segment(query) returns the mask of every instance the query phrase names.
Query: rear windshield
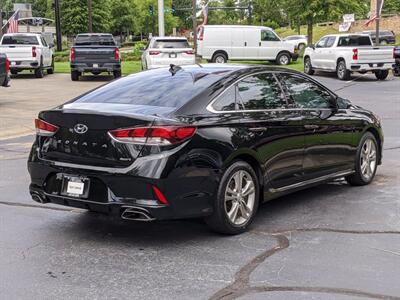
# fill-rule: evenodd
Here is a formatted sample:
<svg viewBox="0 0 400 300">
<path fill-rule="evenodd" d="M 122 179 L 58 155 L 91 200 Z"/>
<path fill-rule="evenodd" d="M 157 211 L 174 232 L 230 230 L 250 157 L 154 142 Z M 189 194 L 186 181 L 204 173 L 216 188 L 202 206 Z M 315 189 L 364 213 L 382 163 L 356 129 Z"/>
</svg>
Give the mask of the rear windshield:
<svg viewBox="0 0 400 300">
<path fill-rule="evenodd" d="M 152 48 L 161 48 L 159 49 L 168 48 L 190 48 L 190 46 L 187 40 L 176 40 L 168 39 L 165 39 L 161 40 L 156 40 L 153 45 Z"/>
<path fill-rule="evenodd" d="M 103 46 L 116 46 L 115 42 L 112 36 L 110 35 L 78 35 L 75 40 L 75 45 L 78 46 L 90 46 L 94 45 L 94 46 L 98 45 Z"/>
<path fill-rule="evenodd" d="M 183 70 L 179 70 L 174 75 L 167 69 L 159 69 L 138 73 L 113 82 L 91 92 L 75 100 L 75 103 L 114 103 L 118 104 L 143 105 L 155 107 L 168 107 L 179 108 L 188 102 L 218 80 L 220 76 L 202 72 L 193 73 Z"/>
<path fill-rule="evenodd" d="M 4 36 L 2 41 L 2 45 L 40 45 L 36 36 Z"/>
<path fill-rule="evenodd" d="M 348 36 L 344 37 L 341 37 L 339 38 L 338 47 L 360 46 L 371 46 L 371 41 L 369 36 Z"/>
</svg>

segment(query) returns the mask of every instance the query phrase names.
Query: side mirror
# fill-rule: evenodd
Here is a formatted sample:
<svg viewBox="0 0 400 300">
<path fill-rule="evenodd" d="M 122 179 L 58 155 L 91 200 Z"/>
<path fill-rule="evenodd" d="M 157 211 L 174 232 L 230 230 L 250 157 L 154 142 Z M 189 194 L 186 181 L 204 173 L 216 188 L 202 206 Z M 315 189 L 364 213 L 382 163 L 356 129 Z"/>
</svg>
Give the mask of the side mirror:
<svg viewBox="0 0 400 300">
<path fill-rule="evenodd" d="M 52 43 L 51 42 L 48 46 L 50 47 L 48 48 L 54 48 L 55 45 Z"/>
<path fill-rule="evenodd" d="M 316 49 L 316 45 L 314 44 L 313 43 L 310 47 L 314 50 Z"/>
</svg>

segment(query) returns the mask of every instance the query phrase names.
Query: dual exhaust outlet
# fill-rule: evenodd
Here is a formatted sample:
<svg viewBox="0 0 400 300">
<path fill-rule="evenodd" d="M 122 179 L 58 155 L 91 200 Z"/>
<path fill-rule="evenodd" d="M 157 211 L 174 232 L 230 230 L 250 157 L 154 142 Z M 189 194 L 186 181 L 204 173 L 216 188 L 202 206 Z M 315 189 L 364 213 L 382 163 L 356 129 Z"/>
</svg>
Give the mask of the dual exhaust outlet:
<svg viewBox="0 0 400 300">
<path fill-rule="evenodd" d="M 151 216 L 149 212 L 148 212 L 144 209 L 136 207 L 123 206 L 122 209 L 121 218 L 126 220 L 139 221 L 147 222 L 156 220 L 155 219 L 155 218 Z"/>
</svg>

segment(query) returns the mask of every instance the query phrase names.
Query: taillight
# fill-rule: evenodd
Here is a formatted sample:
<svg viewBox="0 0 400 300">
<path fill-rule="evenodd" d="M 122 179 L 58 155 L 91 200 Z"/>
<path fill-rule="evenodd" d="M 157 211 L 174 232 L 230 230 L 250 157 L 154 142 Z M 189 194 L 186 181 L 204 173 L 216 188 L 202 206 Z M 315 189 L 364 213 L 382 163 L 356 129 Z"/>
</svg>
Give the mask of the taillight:
<svg viewBox="0 0 400 300">
<path fill-rule="evenodd" d="M 119 62 L 120 58 L 120 51 L 117 47 L 115 50 L 115 60 L 118 60 Z"/>
<path fill-rule="evenodd" d="M 199 40 L 202 41 L 203 41 L 204 37 L 204 27 L 200 27 L 199 32 Z"/>
<path fill-rule="evenodd" d="M 186 127 L 168 126 L 163 127 L 139 127 L 135 128 L 121 129 L 109 131 L 109 135 L 115 140 L 119 142 L 128 143 L 140 144 L 153 145 L 157 145 L 161 146 L 166 145 L 170 145 L 181 142 L 193 136 L 196 131 L 196 127 Z"/>
<path fill-rule="evenodd" d="M 75 50 L 76 49 L 72 48 L 70 50 L 70 62 L 74 62 L 75 60 Z"/>
<path fill-rule="evenodd" d="M 158 187 L 153 185 L 152 188 L 155 195 L 158 201 L 162 203 L 163 204 L 167 205 L 169 204 L 165 196 L 160 190 Z"/>
<path fill-rule="evenodd" d="M 5 69 L 6 73 L 9 73 L 10 71 L 10 62 L 8 58 L 6 58 L 5 61 Z"/>
<path fill-rule="evenodd" d="M 34 45 L 32 48 L 32 56 L 34 59 L 37 55 L 36 51 L 36 47 Z"/>
<path fill-rule="evenodd" d="M 149 51 L 149 55 L 158 55 L 162 52 L 159 51 Z"/>
<path fill-rule="evenodd" d="M 58 127 L 49 123 L 39 119 L 35 119 L 35 125 L 37 134 L 41 136 L 51 136 L 55 134 L 57 132 L 58 128 Z"/>
<path fill-rule="evenodd" d="M 358 49 L 353 49 L 353 57 L 352 55 L 353 60 L 358 60 Z"/>
<path fill-rule="evenodd" d="M 190 55 L 194 55 L 194 51 L 192 50 L 188 51 L 185 51 L 186 54 Z"/>
</svg>

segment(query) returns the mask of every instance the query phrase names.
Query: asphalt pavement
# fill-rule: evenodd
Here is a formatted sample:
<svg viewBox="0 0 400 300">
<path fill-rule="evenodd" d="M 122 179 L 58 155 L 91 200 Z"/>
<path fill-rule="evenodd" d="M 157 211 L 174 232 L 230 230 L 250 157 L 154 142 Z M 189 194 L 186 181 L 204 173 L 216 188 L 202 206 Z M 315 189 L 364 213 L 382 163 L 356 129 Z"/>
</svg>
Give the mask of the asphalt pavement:
<svg viewBox="0 0 400 300">
<path fill-rule="evenodd" d="M 385 81 L 376 81 L 374 76 L 365 75 L 348 82 L 339 81 L 333 75 L 319 75 L 314 77 L 342 96 L 375 112 L 382 118 L 385 136 L 383 165 L 379 167 L 375 181 L 371 185 L 363 187 L 351 187 L 341 180 L 292 194 L 262 205 L 255 221 L 249 232 L 238 236 L 223 236 L 211 232 L 201 220 L 187 220 L 145 223 L 130 222 L 71 208 L 52 205 L 39 205 L 31 200 L 28 192 L 29 178 L 26 168 L 26 161 L 32 139 L 32 120 L 39 110 L 55 106 L 81 93 L 105 82 L 92 79 L 72 84 L 67 75 L 55 74 L 39 80 L 30 77 L 13 79 L 13 88 L 0 90 L 0 114 L 2 134 L 0 138 L 0 299 L 279 299 L 400 299 L 400 78 L 391 77 Z"/>
</svg>

